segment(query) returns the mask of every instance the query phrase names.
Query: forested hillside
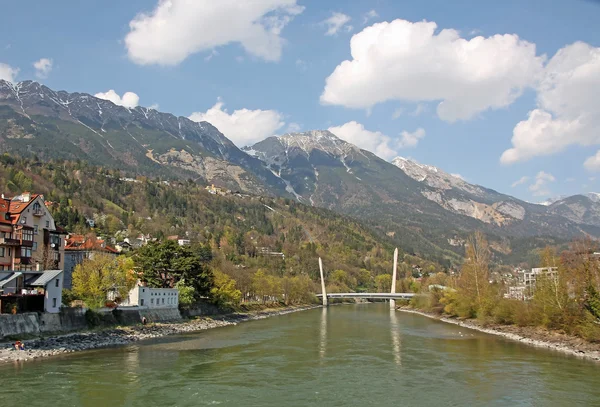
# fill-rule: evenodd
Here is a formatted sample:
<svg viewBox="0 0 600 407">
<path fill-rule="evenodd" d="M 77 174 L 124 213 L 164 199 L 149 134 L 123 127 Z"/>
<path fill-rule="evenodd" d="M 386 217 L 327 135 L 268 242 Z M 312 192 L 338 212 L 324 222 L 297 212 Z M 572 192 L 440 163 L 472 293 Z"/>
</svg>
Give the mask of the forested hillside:
<svg viewBox="0 0 600 407">
<path fill-rule="evenodd" d="M 344 289 L 370 289 L 376 282 L 376 276 L 391 273 L 393 241 L 385 235 L 380 236 L 355 220 L 330 211 L 300 204 L 291 199 L 263 197 L 239 194 L 213 195 L 194 182 L 177 182 L 138 177 L 115 170 L 92 166 L 84 162 L 62 161 L 44 162 L 13 157 L 5 154 L 0 159 L 0 185 L 5 194 L 14 194 L 26 190 L 44 194 L 59 225 L 72 232 L 95 233 L 99 236 L 120 241 L 127 237 L 135 238 L 140 234 L 148 234 L 160 240 L 167 236 L 178 235 L 197 243 L 210 245 L 214 254 L 213 267 L 234 277 L 239 287 L 249 286 L 255 272 L 261 268 L 267 273 L 278 277 L 305 275 L 316 281 L 318 270 L 318 256 L 322 257 L 330 283 Z M 406 261 L 430 272 L 441 271 L 440 265 L 412 256 L 406 256 Z M 89 229 L 86 224 L 86 218 L 95 220 L 95 229 Z M 407 264 L 402 264 L 401 272 L 408 273 L 413 269 Z"/>
</svg>

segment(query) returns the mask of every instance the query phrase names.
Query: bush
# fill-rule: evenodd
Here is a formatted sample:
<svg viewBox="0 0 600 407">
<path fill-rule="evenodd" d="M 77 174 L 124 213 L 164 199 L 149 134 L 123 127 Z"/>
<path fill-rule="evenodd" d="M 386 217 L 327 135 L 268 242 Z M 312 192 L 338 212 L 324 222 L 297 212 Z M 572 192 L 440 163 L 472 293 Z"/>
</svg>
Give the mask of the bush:
<svg viewBox="0 0 600 407">
<path fill-rule="evenodd" d="M 90 309 L 89 309 L 85 312 L 85 316 L 86 322 L 89 328 L 94 328 L 100 325 L 102 319 L 100 315 L 96 312 Z"/>
</svg>

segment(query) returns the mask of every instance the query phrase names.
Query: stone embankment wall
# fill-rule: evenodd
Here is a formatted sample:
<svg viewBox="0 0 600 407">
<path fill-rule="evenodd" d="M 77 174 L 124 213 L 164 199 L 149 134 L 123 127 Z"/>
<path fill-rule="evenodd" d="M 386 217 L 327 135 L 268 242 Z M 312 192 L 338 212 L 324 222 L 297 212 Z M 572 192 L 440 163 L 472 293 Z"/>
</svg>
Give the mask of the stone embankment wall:
<svg viewBox="0 0 600 407">
<path fill-rule="evenodd" d="M 46 333 L 54 333 L 80 331 L 88 328 L 88 322 L 85 315 L 85 310 L 80 308 L 62 308 L 60 313 L 56 314 L 40 313 L 6 314 L 0 314 L 0 340 L 10 337 L 17 337 L 21 335 L 40 335 Z M 176 322 L 182 319 L 179 309 L 121 308 L 114 312 L 110 310 L 99 310 L 99 325 L 107 327 L 118 325 L 130 325 L 139 324 L 144 316 L 148 322 Z"/>
</svg>

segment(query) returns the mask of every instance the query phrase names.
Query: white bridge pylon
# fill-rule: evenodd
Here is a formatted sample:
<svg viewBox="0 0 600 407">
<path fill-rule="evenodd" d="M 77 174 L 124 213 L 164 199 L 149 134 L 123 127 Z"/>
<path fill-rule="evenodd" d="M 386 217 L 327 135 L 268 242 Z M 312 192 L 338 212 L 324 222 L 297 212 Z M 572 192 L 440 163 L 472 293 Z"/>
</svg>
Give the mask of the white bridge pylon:
<svg viewBox="0 0 600 407">
<path fill-rule="evenodd" d="M 326 291 L 322 261 L 319 256 L 319 266 L 321 281 L 322 294 L 318 294 L 317 297 L 321 298 L 325 308 L 328 304 L 328 298 L 354 298 L 377 299 L 390 299 L 390 309 L 395 309 L 395 299 L 412 299 L 416 294 L 412 293 L 396 293 L 397 266 L 398 254 L 398 249 L 396 248 L 394 252 L 393 272 L 392 276 L 391 289 L 391 293 L 332 293 L 328 294 Z"/>
</svg>

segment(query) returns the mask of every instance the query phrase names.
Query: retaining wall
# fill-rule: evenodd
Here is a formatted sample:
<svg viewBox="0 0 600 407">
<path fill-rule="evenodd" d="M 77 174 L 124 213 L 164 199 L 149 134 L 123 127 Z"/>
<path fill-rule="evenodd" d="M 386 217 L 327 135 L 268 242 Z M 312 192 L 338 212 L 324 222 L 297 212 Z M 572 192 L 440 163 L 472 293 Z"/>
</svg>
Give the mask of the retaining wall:
<svg viewBox="0 0 600 407">
<path fill-rule="evenodd" d="M 21 335 L 39 335 L 45 333 L 69 332 L 87 329 L 88 325 L 85 315 L 85 309 L 79 308 L 62 308 L 59 314 L 41 313 L 0 314 L 0 340 L 10 337 L 17 337 Z M 132 325 L 139 324 L 144 316 L 150 322 L 173 322 L 180 321 L 182 317 L 178 309 L 149 309 L 141 307 L 138 308 L 119 308 L 115 313 L 108 309 L 98 311 L 100 318 L 99 325 L 106 327 L 121 325 Z"/>
</svg>

